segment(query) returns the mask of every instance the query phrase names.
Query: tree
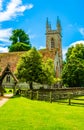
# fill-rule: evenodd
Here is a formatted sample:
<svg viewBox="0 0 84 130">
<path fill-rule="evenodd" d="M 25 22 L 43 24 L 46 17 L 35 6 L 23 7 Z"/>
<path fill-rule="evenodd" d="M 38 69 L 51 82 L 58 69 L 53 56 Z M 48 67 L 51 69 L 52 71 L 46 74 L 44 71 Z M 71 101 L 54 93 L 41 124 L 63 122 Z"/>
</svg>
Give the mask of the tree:
<svg viewBox="0 0 84 130">
<path fill-rule="evenodd" d="M 65 86 L 74 87 L 80 87 L 84 86 L 84 45 L 82 44 L 78 44 L 74 46 L 69 48 L 67 53 L 66 56 L 66 63 L 65 63 L 63 68 L 62 75 L 63 84 L 67 85 Z"/>
<path fill-rule="evenodd" d="M 18 42 L 16 44 L 12 44 L 9 48 L 9 52 L 24 51 L 26 51 L 30 50 L 30 45 L 24 44 L 26 43 Z"/>
<path fill-rule="evenodd" d="M 9 40 L 13 42 L 12 43 L 10 47 L 9 45 L 9 52 L 18 51 L 26 51 L 30 49 L 31 48 L 30 39 L 29 41 L 29 36 L 21 29 L 17 29 L 12 31 L 12 35 L 11 35 Z"/>
<path fill-rule="evenodd" d="M 44 81 L 44 84 L 48 84 L 49 85 L 54 84 L 55 80 L 55 75 L 54 68 L 54 64 L 52 59 L 48 58 L 46 62 L 43 63 L 43 74 L 46 76 L 40 76 L 45 79 L 41 81 Z"/>
<path fill-rule="evenodd" d="M 27 82 L 29 81 L 30 87 L 31 90 L 33 88 L 32 83 L 34 82 L 38 82 L 39 80 L 39 75 L 42 71 L 42 61 L 41 56 L 38 51 L 34 48 L 32 48 L 32 49 L 25 53 L 21 58 L 17 66 L 17 73 L 18 71 L 17 75 L 19 79 Z"/>
<path fill-rule="evenodd" d="M 29 82 L 30 86 L 30 89 L 33 89 L 33 82 L 42 83 L 42 84 L 47 83 L 51 84 L 49 83 L 52 82 L 52 78 L 50 77 L 53 77 L 50 69 L 51 67 L 49 68 L 48 62 L 46 63 L 47 67 L 45 66 L 44 68 L 44 63 L 43 63 L 41 54 L 34 48 L 32 48 L 32 49 L 25 53 L 21 58 L 17 66 L 17 71 L 16 73 L 18 78 L 23 81 L 28 82 Z"/>
</svg>

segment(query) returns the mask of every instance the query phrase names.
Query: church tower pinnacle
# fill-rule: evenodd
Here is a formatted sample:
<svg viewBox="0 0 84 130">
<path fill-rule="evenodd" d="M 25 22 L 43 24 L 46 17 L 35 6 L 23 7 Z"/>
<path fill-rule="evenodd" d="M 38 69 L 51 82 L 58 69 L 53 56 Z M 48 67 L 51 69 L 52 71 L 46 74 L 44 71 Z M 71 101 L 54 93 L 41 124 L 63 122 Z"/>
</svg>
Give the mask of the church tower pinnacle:
<svg viewBox="0 0 84 130">
<path fill-rule="evenodd" d="M 56 24 L 57 30 L 61 35 L 61 29 L 62 31 L 61 27 L 61 24 L 59 18 L 59 16 L 57 16 L 57 24 L 56 22 L 57 26 Z"/>
<path fill-rule="evenodd" d="M 50 29 L 51 31 L 51 25 L 48 20 L 48 17 L 46 20 L 46 31 L 47 33 Z"/>
</svg>

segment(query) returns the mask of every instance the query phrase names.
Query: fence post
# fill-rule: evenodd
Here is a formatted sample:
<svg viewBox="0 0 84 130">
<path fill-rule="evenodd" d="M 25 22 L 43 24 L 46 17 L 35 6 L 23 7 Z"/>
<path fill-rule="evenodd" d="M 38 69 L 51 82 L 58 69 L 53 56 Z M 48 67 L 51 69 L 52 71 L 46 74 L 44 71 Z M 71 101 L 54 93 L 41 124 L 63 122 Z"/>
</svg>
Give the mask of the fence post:
<svg viewBox="0 0 84 130">
<path fill-rule="evenodd" d="M 30 98 L 32 101 L 33 97 L 33 91 L 31 89 L 30 94 Z"/>
<path fill-rule="evenodd" d="M 52 103 L 52 92 L 50 90 L 50 103 Z"/>
<path fill-rule="evenodd" d="M 68 98 L 69 96 L 69 105 L 71 105 L 71 94 L 69 94 Z"/>
<path fill-rule="evenodd" d="M 39 91 L 37 91 L 37 101 L 39 98 Z"/>
</svg>

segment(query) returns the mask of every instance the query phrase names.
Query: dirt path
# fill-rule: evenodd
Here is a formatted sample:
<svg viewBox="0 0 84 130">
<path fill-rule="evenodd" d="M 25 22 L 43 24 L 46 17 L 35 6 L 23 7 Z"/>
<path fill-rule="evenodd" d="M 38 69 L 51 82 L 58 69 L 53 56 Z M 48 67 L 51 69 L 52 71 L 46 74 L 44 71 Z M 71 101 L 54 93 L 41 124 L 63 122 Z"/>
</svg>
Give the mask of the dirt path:
<svg viewBox="0 0 84 130">
<path fill-rule="evenodd" d="M 4 96 L 0 97 L 0 107 L 4 105 L 10 98 L 11 96 L 12 98 L 13 94 L 5 94 Z"/>
</svg>

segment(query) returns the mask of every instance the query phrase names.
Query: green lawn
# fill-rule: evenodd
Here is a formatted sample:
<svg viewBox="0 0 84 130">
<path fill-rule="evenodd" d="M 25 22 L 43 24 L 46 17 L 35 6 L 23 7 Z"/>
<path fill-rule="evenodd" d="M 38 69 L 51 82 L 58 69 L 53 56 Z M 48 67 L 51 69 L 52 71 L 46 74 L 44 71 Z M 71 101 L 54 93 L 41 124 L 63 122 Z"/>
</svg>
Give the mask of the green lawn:
<svg viewBox="0 0 84 130">
<path fill-rule="evenodd" d="M 29 99 L 22 97 L 14 97 L 16 98 L 11 98 L 5 105 L 0 108 L 0 130 L 84 130 L 84 106 L 78 104 L 74 105 L 71 105 L 71 106 L 66 103 L 53 103 L 29 100 Z"/>
<path fill-rule="evenodd" d="M 13 89 L 9 88 L 11 89 L 7 88 L 3 89 L 6 91 L 3 93 L 8 94 L 13 93 Z"/>
</svg>

